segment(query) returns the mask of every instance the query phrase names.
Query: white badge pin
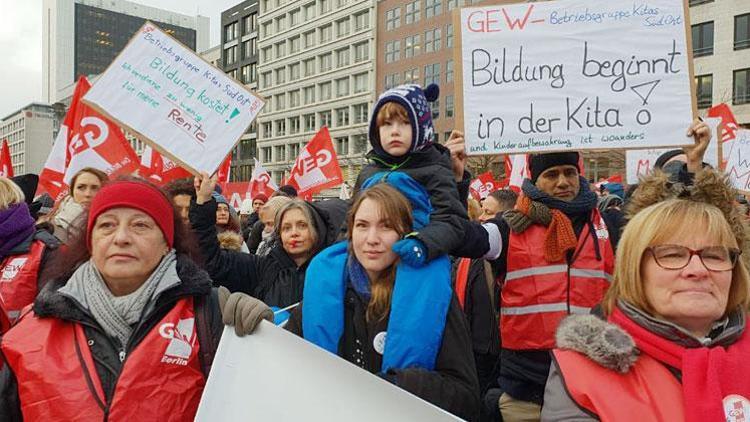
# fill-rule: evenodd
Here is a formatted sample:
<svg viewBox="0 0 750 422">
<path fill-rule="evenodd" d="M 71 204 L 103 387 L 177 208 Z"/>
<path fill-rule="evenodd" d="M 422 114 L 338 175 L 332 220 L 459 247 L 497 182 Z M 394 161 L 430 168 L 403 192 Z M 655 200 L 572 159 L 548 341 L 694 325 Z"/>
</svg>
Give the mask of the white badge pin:
<svg viewBox="0 0 750 422">
<path fill-rule="evenodd" d="M 377 334 L 374 338 L 373 343 L 373 347 L 376 352 L 382 355 L 383 355 L 385 347 L 386 338 L 387 332 L 384 331 Z"/>
<path fill-rule="evenodd" d="M 734 422 L 747 421 L 750 417 L 750 401 L 746 398 L 740 395 L 733 394 L 727 396 L 722 400 L 727 422 Z"/>
</svg>

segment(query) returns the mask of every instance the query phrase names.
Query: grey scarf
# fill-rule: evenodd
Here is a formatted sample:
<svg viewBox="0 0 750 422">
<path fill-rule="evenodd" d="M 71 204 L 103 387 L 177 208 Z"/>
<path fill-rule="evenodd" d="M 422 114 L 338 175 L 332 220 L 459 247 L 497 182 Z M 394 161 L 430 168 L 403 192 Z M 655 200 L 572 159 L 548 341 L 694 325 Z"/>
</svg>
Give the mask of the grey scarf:
<svg viewBox="0 0 750 422">
<path fill-rule="evenodd" d="M 176 252 L 172 249 L 161 261 L 148 278 L 136 291 L 124 296 L 114 296 L 104 281 L 99 271 L 90 260 L 81 265 L 74 273 L 71 278 L 63 289 L 68 294 L 82 300 L 82 305 L 88 308 L 99 325 L 103 328 L 106 333 L 120 341 L 122 348 L 126 347 L 135 324 L 141 319 L 143 311 L 152 298 L 154 293 L 161 284 L 178 282 L 176 270 Z"/>
</svg>

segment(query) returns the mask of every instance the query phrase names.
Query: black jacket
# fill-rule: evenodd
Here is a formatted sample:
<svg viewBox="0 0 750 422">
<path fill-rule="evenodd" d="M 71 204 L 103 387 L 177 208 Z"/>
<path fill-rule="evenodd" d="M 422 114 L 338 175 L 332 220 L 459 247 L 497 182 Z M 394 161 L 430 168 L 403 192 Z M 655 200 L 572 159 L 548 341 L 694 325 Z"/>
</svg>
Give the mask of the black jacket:
<svg viewBox="0 0 750 422">
<path fill-rule="evenodd" d="M 161 293 L 151 310 L 138 324 L 132 334 L 126 349 L 126 358 L 163 317 L 169 312 L 179 299 L 192 295 L 203 307 L 200 312 L 196 311 L 196 325 L 199 344 L 208 354 L 200 354 L 203 368 L 208 369 L 221 336 L 223 326 L 216 292 L 211 290 L 211 281 L 206 273 L 188 258 L 178 255 L 177 270 L 181 283 Z M 119 341 L 109 336 L 99 325 L 88 310 L 83 309 L 77 302 L 57 292 L 68 280 L 53 280 L 45 286 L 38 296 L 33 306 L 34 313 L 41 318 L 56 318 L 82 324 L 87 338 L 100 382 L 108 404 L 111 400 L 117 380 L 124 364 L 120 359 Z M 17 381 L 9 367 L 5 365 L 0 373 L 0 421 L 22 421 Z M 204 338 L 204 333 L 208 334 L 212 338 Z M 205 324 L 206 329 L 201 329 L 200 324 Z"/>
<path fill-rule="evenodd" d="M 372 151 L 367 154 L 370 163 L 362 169 L 357 179 L 354 190 L 355 195 L 367 179 L 379 172 L 396 170 L 406 173 L 425 188 L 429 195 L 433 211 L 430 217 L 430 223 L 421 229 L 416 237 L 424 243 L 430 260 L 442 254 L 449 254 L 462 245 L 464 234 L 462 230 L 462 221 L 468 221 L 466 207 L 461 202 L 452 170 L 449 150 L 440 144 L 433 144 L 428 149 L 405 155 L 400 162 L 389 162 Z"/>
<path fill-rule="evenodd" d="M 309 260 L 299 268 L 278 243 L 267 256 L 260 257 L 256 255 L 221 249 L 217 240 L 215 224 L 216 203 L 213 199 L 202 205 L 192 204 L 190 211 L 191 224 L 199 242 L 199 246 L 205 260 L 205 267 L 215 283 L 227 287 L 231 292 L 238 291 L 246 293 L 263 301 L 270 306 L 285 307 L 299 302 L 302 298 L 305 274 Z M 313 210 L 314 224 L 318 233 L 318 243 L 313 248 L 315 253 L 332 243 L 338 234 L 339 226 L 331 220 L 327 211 L 319 208 L 314 204 L 309 204 Z"/>
<path fill-rule="evenodd" d="M 367 305 L 353 289 L 348 288 L 345 297 L 344 331 L 339 347 L 339 355 L 348 361 L 372 373 L 378 374 L 403 389 L 466 420 L 477 420 L 479 409 L 479 387 L 471 350 L 471 343 L 466 322 L 454 297 L 448 312 L 442 343 L 438 354 L 434 372 L 416 368 L 396 370 L 391 369 L 386 374 L 380 373 L 382 365 L 382 355 L 374 350 L 373 343 L 375 336 L 379 333 L 387 330 L 388 319 L 372 323 L 366 322 L 365 316 Z M 292 313 L 285 329 L 302 337 L 302 306 L 298 306 Z"/>
</svg>

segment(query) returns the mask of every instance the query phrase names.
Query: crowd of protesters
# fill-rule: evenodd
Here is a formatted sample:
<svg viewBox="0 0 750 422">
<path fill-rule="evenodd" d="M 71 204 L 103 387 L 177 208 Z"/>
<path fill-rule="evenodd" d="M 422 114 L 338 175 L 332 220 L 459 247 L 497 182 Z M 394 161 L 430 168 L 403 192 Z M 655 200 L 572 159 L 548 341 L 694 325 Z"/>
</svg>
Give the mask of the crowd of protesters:
<svg viewBox="0 0 750 422">
<path fill-rule="evenodd" d="M 225 324 L 239 336 L 251 335 L 264 319 L 461 418 L 473 421 L 568 421 L 601 420 L 707 421 L 730 420 L 730 413 L 750 409 L 750 369 L 743 361 L 750 353 L 750 338 L 745 327 L 749 301 L 747 212 L 723 173 L 702 162 L 710 137 L 708 126 L 697 120 L 688 126 L 686 148 L 664 154 L 653 173 L 629 188 L 613 182 L 598 187 L 582 176 L 578 151 L 531 154 L 528 159 L 529 176 L 518 191 L 497 190 L 479 202 L 469 197 L 470 180 L 462 132 L 454 131 L 444 146 L 435 142 L 429 102 L 439 98 L 438 86 L 403 85 L 384 92 L 374 105 L 369 128 L 370 160 L 357 179 L 353 200 L 303 201 L 289 185 L 269 197 L 258 194 L 235 210 L 222 195 L 215 176 L 204 173 L 160 187 L 135 176 L 110 180 L 103 171 L 84 167 L 72 178 L 68 195 L 55 203 L 47 195 L 34 198 L 38 177 L 0 178 L 0 352 L 0 420 L 193 420 Z"/>
</svg>

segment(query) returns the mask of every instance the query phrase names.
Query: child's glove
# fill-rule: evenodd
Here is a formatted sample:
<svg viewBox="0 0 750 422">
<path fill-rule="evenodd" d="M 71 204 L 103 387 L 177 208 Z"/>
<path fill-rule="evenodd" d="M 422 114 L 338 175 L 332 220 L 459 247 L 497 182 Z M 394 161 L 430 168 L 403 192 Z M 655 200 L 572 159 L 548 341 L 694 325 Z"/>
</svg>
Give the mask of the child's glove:
<svg viewBox="0 0 750 422">
<path fill-rule="evenodd" d="M 415 238 L 407 238 L 398 241 L 392 246 L 392 250 L 400 256 L 403 262 L 404 262 L 408 265 L 415 267 L 419 267 L 424 266 L 427 262 L 427 253 L 425 245 L 419 240 Z"/>
</svg>

